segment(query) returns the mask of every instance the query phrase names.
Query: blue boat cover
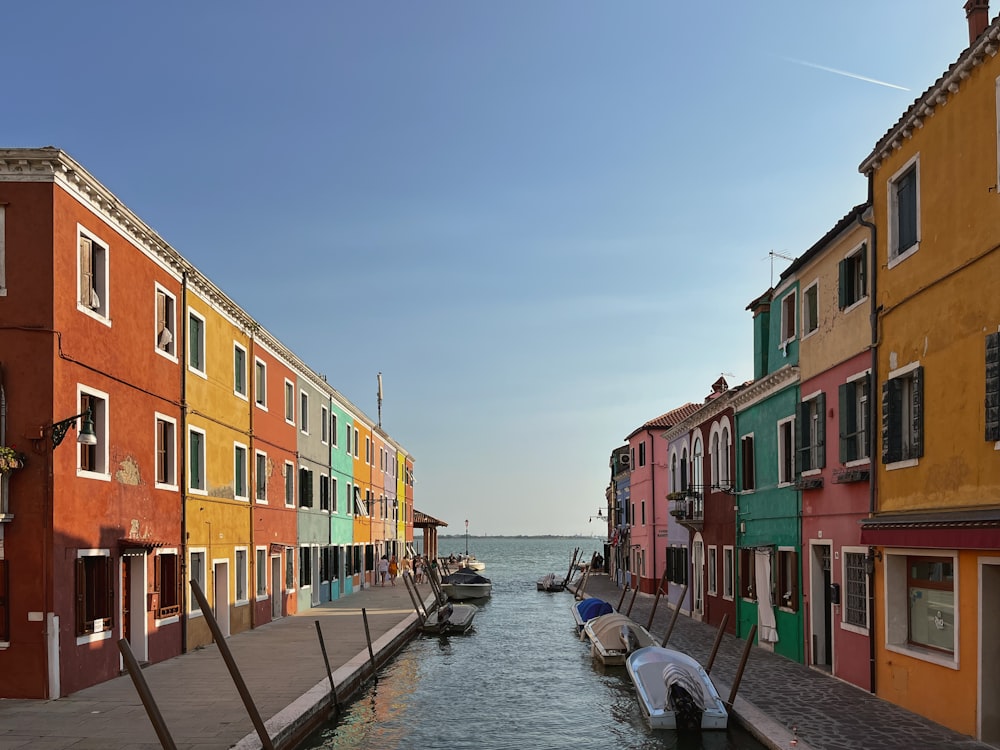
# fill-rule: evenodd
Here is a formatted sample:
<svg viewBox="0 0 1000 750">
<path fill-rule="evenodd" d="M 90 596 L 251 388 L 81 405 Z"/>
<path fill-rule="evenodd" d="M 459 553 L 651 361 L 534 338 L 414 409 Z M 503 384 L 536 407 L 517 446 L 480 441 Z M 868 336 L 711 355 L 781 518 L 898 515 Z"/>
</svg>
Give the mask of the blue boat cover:
<svg viewBox="0 0 1000 750">
<path fill-rule="evenodd" d="M 580 617 L 584 623 L 596 617 L 606 614 L 612 613 L 614 610 L 611 604 L 601 599 L 592 597 L 581 601 L 577 606 Z"/>
</svg>

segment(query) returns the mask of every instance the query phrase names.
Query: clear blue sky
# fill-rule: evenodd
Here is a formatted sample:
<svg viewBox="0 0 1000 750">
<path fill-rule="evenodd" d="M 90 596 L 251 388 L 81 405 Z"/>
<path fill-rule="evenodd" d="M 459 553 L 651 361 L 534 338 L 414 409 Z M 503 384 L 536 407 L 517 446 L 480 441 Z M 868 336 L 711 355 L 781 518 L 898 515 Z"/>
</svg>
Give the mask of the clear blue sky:
<svg viewBox="0 0 1000 750">
<path fill-rule="evenodd" d="M 377 371 L 384 373 L 383 427 L 416 456 L 416 506 L 450 523 L 450 533 L 480 533 L 589 533 L 588 517 L 604 505 L 609 453 L 640 424 L 689 400 L 699 401 L 723 371 L 735 382 L 752 378 L 752 335 L 747 303 L 771 285 L 769 251 L 798 256 L 867 194 L 857 166 L 905 108 L 953 62 L 969 41 L 962 0 L 702 1 L 313 2 L 279 3 L 240 0 L 76 3 L 39 0 L 4 4 L 0 60 L 4 74 L 0 146 L 57 146 L 67 151 L 260 322 L 374 419 Z"/>
</svg>

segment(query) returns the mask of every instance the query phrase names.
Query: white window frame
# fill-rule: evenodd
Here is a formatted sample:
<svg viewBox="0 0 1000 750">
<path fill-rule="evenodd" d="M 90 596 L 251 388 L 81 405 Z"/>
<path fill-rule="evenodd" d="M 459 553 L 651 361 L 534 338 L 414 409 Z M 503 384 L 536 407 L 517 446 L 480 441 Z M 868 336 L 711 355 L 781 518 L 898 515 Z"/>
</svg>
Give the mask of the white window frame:
<svg viewBox="0 0 1000 750">
<path fill-rule="evenodd" d="M 795 415 L 779 420 L 776 425 L 777 427 L 777 451 L 778 468 L 777 477 L 778 481 L 777 486 L 782 487 L 792 485 L 795 481 Z M 783 473 L 787 457 L 785 453 L 786 450 L 790 450 L 792 454 L 790 460 L 791 469 L 789 477 L 783 477 Z M 790 423 L 790 445 L 787 449 L 782 438 L 782 429 Z"/>
<path fill-rule="evenodd" d="M 179 338 L 177 332 L 177 305 L 176 296 L 159 283 L 155 283 L 154 304 L 154 342 L 154 350 L 161 356 L 174 363 L 178 362 L 177 351 Z M 157 298 L 161 293 L 164 297 L 164 330 L 168 331 L 171 339 L 166 348 L 162 347 L 159 340 L 162 332 L 157 331 L 159 321 L 157 310 Z"/>
<path fill-rule="evenodd" d="M 910 377 L 912 387 L 912 373 L 921 366 L 920 361 L 918 360 L 891 371 L 887 374 L 887 380 Z M 920 461 L 920 457 L 914 457 L 912 458 L 904 458 L 890 463 L 884 464 L 886 470 L 890 471 L 918 466 Z M 912 443 L 912 418 L 906 419 L 902 418 L 908 415 L 912 417 L 910 411 L 912 404 L 905 406 L 904 414 L 900 416 L 903 425 L 907 430 L 911 432 L 910 437 Z M 875 441 L 870 438 L 869 445 L 873 445 Z M 922 437 L 926 440 L 926 428 Z M 869 399 L 873 398 L 870 391 Z M 886 416 L 882 414 L 883 420 Z M 881 441 L 881 434 L 878 439 Z"/>
<path fill-rule="evenodd" d="M 820 294 L 818 277 L 802 290 L 802 311 L 801 315 L 802 325 L 802 340 L 804 340 L 817 332 L 819 328 Z M 812 291 L 815 302 L 815 320 L 809 320 L 808 300 Z M 811 322 L 812 327 L 806 330 Z"/>
<path fill-rule="evenodd" d="M 735 593 L 736 571 L 735 545 L 723 545 L 723 586 L 722 593 L 723 599 L 730 601 L 734 600 Z"/>
<path fill-rule="evenodd" d="M 244 401 L 248 401 L 249 384 L 248 349 L 234 339 L 233 344 L 234 363 L 233 372 L 234 381 L 233 384 L 233 392 L 236 397 Z M 242 375 L 243 385 L 243 392 L 240 392 L 238 388 L 236 362 L 236 351 L 242 352 L 243 358 L 243 371 Z"/>
<path fill-rule="evenodd" d="M 255 404 L 258 409 L 268 412 L 267 399 L 267 362 L 255 356 L 254 361 L 254 378 Z M 259 400 L 257 396 L 262 396 L 264 400 Z M 259 376 L 263 374 L 262 378 Z"/>
<path fill-rule="evenodd" d="M 295 507 L 297 504 L 296 489 L 296 480 L 295 482 L 296 470 L 295 466 L 292 462 L 284 461 L 284 472 L 283 477 L 284 481 L 285 507 Z"/>
<path fill-rule="evenodd" d="M 247 546 L 236 546 L 234 549 L 234 580 L 235 584 L 234 601 L 234 606 L 245 606 L 249 604 L 249 550 Z M 243 558 L 243 569 L 241 573 L 240 569 L 240 559 L 241 553 Z M 243 588 L 242 596 L 240 596 L 240 589 L 241 583 Z"/>
<path fill-rule="evenodd" d="M 76 289 L 75 293 L 77 309 L 81 312 L 111 328 L 110 307 L 109 250 L 109 243 L 91 230 L 77 223 L 76 244 L 74 255 L 76 259 Z M 93 265 L 98 269 L 92 288 L 99 300 L 99 305 L 95 308 L 85 304 L 79 299 L 79 292 L 82 281 L 81 272 L 81 239 L 88 239 L 91 243 L 91 253 L 99 255 Z"/>
<path fill-rule="evenodd" d="M 870 378 L 871 367 L 859 372 L 845 378 L 845 383 L 861 381 L 867 380 L 868 388 L 868 392 L 864 399 L 867 403 L 868 413 L 868 420 L 861 420 L 862 415 L 860 407 L 862 399 L 858 399 L 855 403 L 851 405 L 855 412 L 855 418 L 859 421 L 864 421 L 866 433 L 871 433 L 871 410 L 873 407 L 873 392 L 874 386 Z M 849 468 L 858 466 L 871 465 L 871 459 L 872 435 L 867 435 L 869 445 L 868 450 L 868 455 L 863 457 L 846 462 L 845 466 Z"/>
<path fill-rule="evenodd" d="M 870 576 L 865 575 L 865 595 L 864 593 L 866 625 L 862 627 L 846 622 L 847 604 L 847 554 L 859 554 L 868 560 L 868 548 L 860 546 L 842 546 L 841 552 L 842 603 L 840 609 L 840 629 L 867 636 L 870 631 L 872 614 L 870 606 L 871 580 Z"/>
<path fill-rule="evenodd" d="M 330 418 L 330 439 L 331 447 L 336 448 L 338 447 L 338 439 L 337 432 L 339 420 L 336 412 L 331 409 Z"/>
<path fill-rule="evenodd" d="M 234 440 L 233 459 L 233 474 L 234 480 L 233 485 L 234 497 L 236 500 L 249 501 L 249 451 L 247 445 Z M 242 478 L 243 490 L 241 495 L 239 491 L 239 484 L 240 482 L 238 457 L 242 452 L 243 460 L 243 474 Z"/>
<path fill-rule="evenodd" d="M 855 309 L 868 300 L 869 294 L 869 270 L 866 266 L 863 270 L 865 282 L 865 288 L 864 293 L 859 295 L 855 301 L 844 307 L 840 312 L 847 313 Z M 858 257 L 867 247 L 867 242 L 862 241 L 844 255 L 843 260 Z M 856 286 L 857 278 L 851 278 L 852 286 Z M 868 264 L 872 260 L 868 258 Z M 856 263 L 855 268 L 860 267 Z"/>
<path fill-rule="evenodd" d="M 264 505 L 268 504 L 268 485 L 266 469 L 268 460 L 267 453 L 260 450 L 255 450 L 254 479 L 254 498 L 256 504 Z M 260 462 L 262 458 L 264 465 L 263 497 L 259 497 L 260 479 Z"/>
<path fill-rule="evenodd" d="M 189 307 L 187 316 L 185 333 L 186 353 L 188 364 L 188 370 L 202 378 L 207 380 L 207 364 L 206 360 L 207 354 L 207 323 L 206 318 L 195 310 Z M 206 369 L 199 369 L 191 363 L 191 358 L 190 354 L 192 343 L 190 336 L 191 318 L 195 318 L 200 322 L 202 334 L 201 338 L 200 357 L 202 366 Z"/>
<path fill-rule="evenodd" d="M 114 623 L 116 618 L 112 612 L 111 618 L 112 626 L 99 631 L 76 636 L 76 645 L 80 646 L 101 641 L 110 639 L 115 629 Z M 99 548 L 95 549 L 77 549 L 77 559 L 87 557 L 105 557 L 109 558 L 109 563 L 114 569 L 115 563 L 111 556 L 109 548 Z M 114 612 L 120 610 L 120 603 L 115 606 Z M 76 611 L 74 608 L 74 621 L 76 616 Z M 73 607 L 80 606 L 76 602 Z M 73 631 L 75 633 L 76 629 L 74 624 Z M 117 576 L 120 577 L 120 570 Z"/>
<path fill-rule="evenodd" d="M 170 425 L 170 445 L 165 446 L 169 468 L 170 481 L 161 483 L 158 478 L 157 473 L 154 469 L 154 487 L 158 489 L 178 490 L 177 475 L 178 464 L 177 457 L 177 419 L 158 412 L 154 412 L 154 450 L 159 451 L 159 434 L 158 423 L 162 421 Z M 154 455 L 154 467 L 157 465 L 157 457 Z"/>
<path fill-rule="evenodd" d="M 284 382 L 284 396 L 285 400 L 284 413 L 285 422 L 296 427 L 295 414 L 295 384 L 285 377 Z"/>
<path fill-rule="evenodd" d="M 825 407 L 823 414 L 818 410 L 820 396 L 825 396 L 825 391 L 819 390 L 802 397 L 801 404 L 809 404 L 810 424 L 799 426 L 803 431 L 802 448 L 809 447 L 807 467 L 805 457 L 801 457 L 802 477 L 816 476 L 821 475 L 826 462 L 824 460 L 824 467 L 813 467 L 814 451 L 817 451 L 822 438 L 824 450 L 826 450 L 826 438 Z M 808 435 L 808 447 L 806 443 L 806 435 Z"/>
<path fill-rule="evenodd" d="M 268 547 L 264 546 L 257 546 L 255 549 L 255 573 L 254 577 L 255 583 L 255 601 L 258 602 L 264 601 L 269 599 L 269 591 L 268 578 L 270 563 L 270 559 L 268 553 Z M 263 590 L 261 590 L 261 584 L 263 581 Z M 263 563 L 260 561 L 263 557 Z"/>
<path fill-rule="evenodd" d="M 883 550 L 884 582 L 882 615 L 885 648 L 890 651 L 955 670 L 960 669 L 961 629 L 961 573 L 957 551 L 926 548 L 897 548 Z M 954 619 L 955 640 L 953 654 L 912 646 L 908 643 L 909 633 L 908 569 L 907 556 L 951 558 L 953 564 Z"/>
<path fill-rule="evenodd" d="M 206 580 L 208 576 L 207 568 L 208 562 L 207 547 L 191 547 L 188 551 L 187 568 L 184 577 L 188 582 L 191 580 L 193 566 L 191 565 L 191 561 L 194 556 L 200 555 L 202 560 L 201 570 L 203 578 L 198 583 L 203 593 L 208 597 L 209 595 L 206 589 Z M 187 613 L 189 617 L 202 617 L 203 613 L 188 583 L 188 587 L 186 599 L 187 601 Z"/>
<path fill-rule="evenodd" d="M 359 429 L 355 428 L 353 429 L 354 445 L 354 451 L 353 455 L 355 459 L 359 459 L 360 453 L 359 447 L 360 437 Z"/>
<path fill-rule="evenodd" d="M 300 431 L 305 435 L 309 435 L 309 396 L 308 392 L 304 390 L 299 390 L 299 412 Z"/>
<path fill-rule="evenodd" d="M 321 405 L 321 443 L 325 445 L 329 445 L 329 430 L 330 426 L 329 421 L 329 410 L 326 405 Z"/>
<path fill-rule="evenodd" d="M 78 477 L 110 482 L 111 478 L 109 455 L 109 446 L 110 402 L 108 393 L 77 383 L 76 403 L 78 408 L 82 400 L 82 395 L 86 395 L 103 402 L 103 408 L 91 414 L 95 434 L 97 438 L 97 459 L 100 463 L 100 470 L 83 470 L 80 458 L 80 446 L 74 442 L 76 449 L 76 472 Z M 77 430 L 79 433 L 80 426 L 78 418 L 77 423 Z"/>
<path fill-rule="evenodd" d="M 780 347 L 784 348 L 789 343 L 796 339 L 797 323 L 796 317 L 798 313 L 797 291 L 793 289 L 781 298 L 780 335 Z M 786 316 L 790 314 L 791 318 L 790 325 Z"/>
<path fill-rule="evenodd" d="M 207 495 L 207 468 L 206 464 L 207 458 L 207 434 L 204 429 L 193 425 L 189 425 L 187 438 L 185 442 L 187 460 L 188 474 L 187 479 L 188 493 L 194 495 Z M 191 442 L 190 435 L 197 432 L 201 437 L 201 476 L 199 477 L 202 487 L 194 487 L 192 481 L 192 475 L 193 465 L 190 460 L 191 446 Z"/>
<path fill-rule="evenodd" d="M 707 594 L 714 596 L 718 596 L 718 549 L 717 545 L 708 545 L 706 559 L 707 567 Z"/>
<path fill-rule="evenodd" d="M 335 476 L 331 476 L 330 489 L 330 512 L 337 515 L 339 512 L 339 505 L 337 493 L 338 491 L 338 478 Z"/>
<path fill-rule="evenodd" d="M 919 250 L 921 239 L 921 204 L 920 153 L 912 157 L 887 180 L 888 242 L 888 259 L 887 268 L 891 269 L 914 254 Z M 916 211 L 916 223 L 915 232 L 916 242 L 900 254 L 897 245 L 898 241 L 896 225 L 898 213 L 898 184 L 901 178 L 906 175 L 911 168 L 915 169 Z"/>
</svg>

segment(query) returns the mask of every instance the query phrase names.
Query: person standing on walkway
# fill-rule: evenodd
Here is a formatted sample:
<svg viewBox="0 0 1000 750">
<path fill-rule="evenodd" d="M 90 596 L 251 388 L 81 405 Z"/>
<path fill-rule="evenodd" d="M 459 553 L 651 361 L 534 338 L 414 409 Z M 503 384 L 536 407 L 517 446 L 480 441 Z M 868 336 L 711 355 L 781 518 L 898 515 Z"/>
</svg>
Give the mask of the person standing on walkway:
<svg viewBox="0 0 1000 750">
<path fill-rule="evenodd" d="M 405 555 L 402 559 L 400 563 L 400 567 L 399 572 L 401 576 L 405 576 L 406 574 L 411 572 L 411 562 L 409 556 Z"/>
<path fill-rule="evenodd" d="M 389 562 L 387 556 L 383 555 L 378 564 L 378 573 L 380 581 L 380 585 L 384 587 L 385 582 L 388 576 L 389 570 Z"/>
<path fill-rule="evenodd" d="M 418 555 L 415 559 L 414 563 L 415 581 L 418 583 L 424 583 L 424 558 Z"/>
<path fill-rule="evenodd" d="M 389 561 L 388 566 L 388 573 L 390 582 L 393 587 L 395 584 L 395 579 L 398 574 L 398 566 L 397 559 L 394 554 Z"/>
</svg>

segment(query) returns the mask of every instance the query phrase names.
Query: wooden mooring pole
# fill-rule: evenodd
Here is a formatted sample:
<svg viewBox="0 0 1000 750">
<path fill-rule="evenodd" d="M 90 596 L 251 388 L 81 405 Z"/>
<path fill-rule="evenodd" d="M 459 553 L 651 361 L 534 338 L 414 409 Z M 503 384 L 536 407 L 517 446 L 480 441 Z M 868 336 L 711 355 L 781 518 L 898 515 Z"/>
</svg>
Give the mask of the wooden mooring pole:
<svg viewBox="0 0 1000 750">
<path fill-rule="evenodd" d="M 572 572 L 577 560 L 577 556 L 579 553 L 579 547 L 575 548 L 572 556 L 570 565 L 563 583 L 564 588 L 568 584 L 572 576 Z"/>
<path fill-rule="evenodd" d="M 656 609 L 657 609 L 658 603 L 664 590 L 664 585 L 669 586 L 666 572 L 664 572 L 657 589 L 655 598 L 647 621 L 646 630 L 649 631 L 652 625 Z"/>
<path fill-rule="evenodd" d="M 739 666 L 731 690 L 727 706 L 731 709 L 736 697 L 738 688 L 742 678 L 749 655 L 750 650 L 753 646 L 757 630 L 757 624 L 754 624 L 748 634 Z"/>
<path fill-rule="evenodd" d="M 362 607 L 362 613 L 366 638 L 374 680 L 375 679 L 377 683 L 377 670 L 376 661 L 372 645 L 368 621 L 366 608 Z"/>
<path fill-rule="evenodd" d="M 315 625 L 330 685 L 331 696 L 337 716 L 340 714 L 340 704 L 326 648 L 319 620 L 315 620 Z"/>
<path fill-rule="evenodd" d="M 130 648 L 128 641 L 123 638 L 118 641 L 119 650 L 122 654 L 124 663 L 156 733 L 164 750 L 176 750 L 176 746 L 142 673 L 141 669 Z"/>
<path fill-rule="evenodd" d="M 685 596 L 688 588 L 686 583 L 682 588 L 680 597 L 679 598 L 667 630 L 661 643 L 661 647 L 665 647 L 668 641 L 676 622 Z"/>
<path fill-rule="evenodd" d="M 725 613 L 720 624 L 713 646 L 709 659 L 705 668 L 706 674 L 710 674 L 715 659 L 727 624 L 729 615 Z"/>
<path fill-rule="evenodd" d="M 630 616 L 636 598 L 639 591 L 639 586 L 636 586 L 633 593 L 626 615 Z"/>
</svg>

